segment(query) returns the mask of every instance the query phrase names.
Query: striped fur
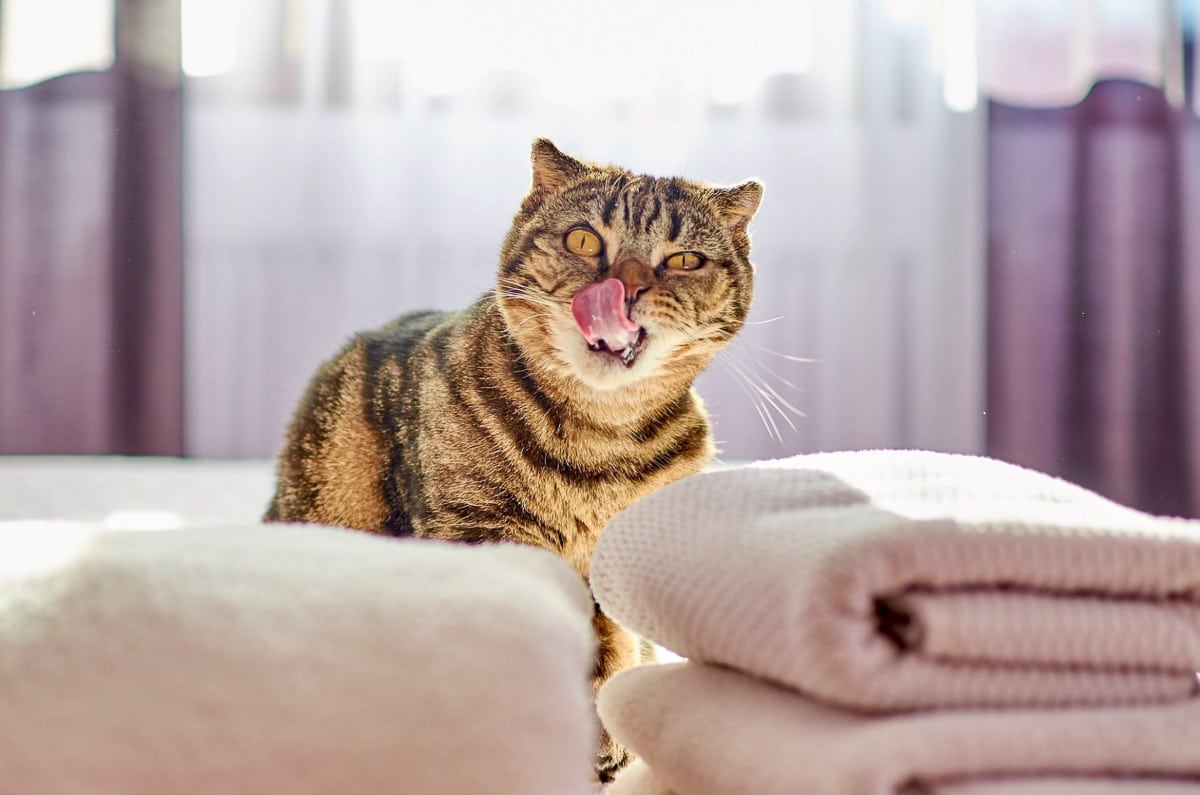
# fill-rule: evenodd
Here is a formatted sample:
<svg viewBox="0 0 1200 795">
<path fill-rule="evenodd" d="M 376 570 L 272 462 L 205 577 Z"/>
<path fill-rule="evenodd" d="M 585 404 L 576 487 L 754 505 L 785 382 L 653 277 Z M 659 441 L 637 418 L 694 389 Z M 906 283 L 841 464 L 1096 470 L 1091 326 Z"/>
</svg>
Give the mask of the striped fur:
<svg viewBox="0 0 1200 795">
<path fill-rule="evenodd" d="M 597 535 L 613 515 L 651 491 L 703 468 L 715 451 L 706 415 L 691 382 L 742 326 L 750 303 L 752 276 L 746 227 L 761 198 L 762 186 L 752 181 L 728 189 L 684 180 L 653 178 L 568 157 L 542 138 L 533 145 L 533 183 L 502 246 L 497 287 L 463 312 L 407 314 L 383 328 L 358 334 L 317 372 L 293 418 L 278 464 L 278 488 L 265 517 L 269 521 L 312 521 L 395 535 L 412 535 L 470 542 L 513 541 L 550 548 L 586 578 Z M 590 350 L 571 314 L 571 300 L 582 287 L 614 277 L 636 287 L 629 316 L 646 330 L 639 354 L 628 368 L 609 353 Z M 595 624 L 600 643 L 596 682 L 639 660 L 638 641 L 598 613 Z M 598 235 L 604 246 L 595 257 L 577 256 L 565 247 L 565 232 L 582 225 Z M 625 753 L 606 738 L 597 769 L 605 779 L 625 762 Z M 667 257 L 676 252 L 698 252 L 704 266 L 685 272 L 666 267 Z"/>
</svg>

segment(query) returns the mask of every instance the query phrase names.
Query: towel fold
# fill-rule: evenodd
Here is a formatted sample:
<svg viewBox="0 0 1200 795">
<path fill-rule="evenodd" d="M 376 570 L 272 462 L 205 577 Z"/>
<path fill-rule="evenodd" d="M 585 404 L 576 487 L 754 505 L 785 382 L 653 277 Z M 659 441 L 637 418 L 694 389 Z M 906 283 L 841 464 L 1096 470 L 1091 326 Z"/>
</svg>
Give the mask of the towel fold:
<svg viewBox="0 0 1200 795">
<path fill-rule="evenodd" d="M 656 492 L 618 515 L 602 533 L 592 562 L 591 581 L 598 603 L 616 621 L 689 659 L 726 665 L 852 709 L 879 711 L 945 707 L 1106 705 L 1163 702 L 1196 696 L 1200 654 L 1200 522 L 1156 517 L 1123 507 L 1061 480 L 991 459 L 916 451 L 870 451 L 808 455 L 700 474 Z"/>
<path fill-rule="evenodd" d="M 193 792 L 317 794 L 383 792 L 440 793 L 447 795 L 583 795 L 594 790 L 595 721 L 590 696 L 594 649 L 591 631 L 592 599 L 576 573 L 547 551 L 515 546 L 470 547 L 429 541 L 397 540 L 329 528 L 275 525 L 150 532 L 102 532 L 95 526 L 14 521 L 0 527 L 0 791 L 60 795 Z"/>
<path fill-rule="evenodd" d="M 1150 706 L 1040 710 L 956 710 L 870 717 L 824 706 L 801 695 L 736 672 L 688 662 L 638 667 L 617 674 L 599 691 L 599 712 L 607 728 L 643 760 L 626 781 L 619 778 L 612 791 L 619 795 L 723 795 L 748 792 L 757 795 L 1031 795 L 1050 791 L 1060 795 L 1200 795 L 1200 700 Z"/>
<path fill-rule="evenodd" d="M 634 759 L 627 767 L 620 772 L 615 780 L 603 791 L 603 795 L 674 795 L 651 768 L 641 759 Z"/>
</svg>

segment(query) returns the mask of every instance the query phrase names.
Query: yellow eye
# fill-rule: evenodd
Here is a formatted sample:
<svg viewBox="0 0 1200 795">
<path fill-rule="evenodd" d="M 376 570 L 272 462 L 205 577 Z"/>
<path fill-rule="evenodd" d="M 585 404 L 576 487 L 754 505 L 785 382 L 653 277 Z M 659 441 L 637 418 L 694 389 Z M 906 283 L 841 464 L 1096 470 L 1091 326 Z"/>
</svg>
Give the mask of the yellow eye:
<svg viewBox="0 0 1200 795">
<path fill-rule="evenodd" d="M 565 244 L 568 250 L 578 255 L 585 256 L 595 256 L 600 252 L 602 245 L 597 235 L 588 229 L 576 228 L 569 231 L 565 237 Z"/>
<path fill-rule="evenodd" d="M 703 256 L 694 252 L 680 252 L 670 255 L 665 262 L 668 268 L 679 270 L 693 270 L 697 269 L 706 262 Z"/>
</svg>

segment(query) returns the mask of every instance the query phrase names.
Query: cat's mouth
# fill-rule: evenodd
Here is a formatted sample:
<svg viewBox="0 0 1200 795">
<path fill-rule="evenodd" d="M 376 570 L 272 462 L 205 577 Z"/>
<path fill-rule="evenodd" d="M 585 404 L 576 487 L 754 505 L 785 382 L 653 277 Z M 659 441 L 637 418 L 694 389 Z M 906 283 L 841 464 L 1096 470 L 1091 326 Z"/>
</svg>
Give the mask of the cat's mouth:
<svg viewBox="0 0 1200 795">
<path fill-rule="evenodd" d="M 574 320 L 590 351 L 610 355 L 618 359 L 627 369 L 633 365 L 644 346 L 646 335 L 644 327 L 631 318 L 629 309 L 631 302 L 626 302 L 626 287 L 618 278 L 610 278 L 604 281 L 587 285 L 579 290 L 573 298 L 571 307 Z"/>
<path fill-rule="evenodd" d="M 621 349 L 613 350 L 604 339 L 588 343 L 588 349 L 593 352 L 603 353 L 615 358 L 626 368 L 632 367 L 638 356 L 644 347 L 646 338 L 645 327 L 639 327 L 633 340 Z"/>
</svg>

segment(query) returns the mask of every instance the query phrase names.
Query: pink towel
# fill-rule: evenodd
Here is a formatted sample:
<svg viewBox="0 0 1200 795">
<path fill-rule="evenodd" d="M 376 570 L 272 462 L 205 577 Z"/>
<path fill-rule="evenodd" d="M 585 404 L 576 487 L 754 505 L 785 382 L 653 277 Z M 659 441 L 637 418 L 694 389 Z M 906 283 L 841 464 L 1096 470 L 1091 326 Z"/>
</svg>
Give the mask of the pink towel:
<svg viewBox="0 0 1200 795">
<path fill-rule="evenodd" d="M 800 695 L 736 672 L 690 663 L 638 667 L 617 674 L 600 691 L 599 710 L 606 727 L 644 760 L 610 788 L 614 795 L 996 795 L 1200 795 L 1200 700 L 1153 706 L 1041 710 L 953 710 L 871 718 L 820 705 Z"/>
<path fill-rule="evenodd" d="M 1200 664 L 1200 522 L 1154 517 L 1119 506 L 1075 485 L 995 460 L 925 452 L 871 451 L 811 455 L 710 472 L 685 479 L 647 497 L 616 517 L 601 535 L 591 568 L 592 589 L 605 612 L 627 627 L 692 660 L 728 665 L 843 706 L 880 711 L 948 706 L 1033 706 L 1140 703 L 1187 698 L 1197 693 Z"/>
<path fill-rule="evenodd" d="M 401 541 L 330 528 L 274 525 L 153 532 L 103 532 L 94 526 L 31 522 L 0 523 L 0 792 L 52 795 L 182 793 L 337 795 L 344 793 L 437 793 L 443 795 L 583 795 L 594 792 L 595 721 L 591 700 L 593 602 L 577 574 L 549 552 L 518 546 L 471 547 L 428 541 Z"/>
</svg>

